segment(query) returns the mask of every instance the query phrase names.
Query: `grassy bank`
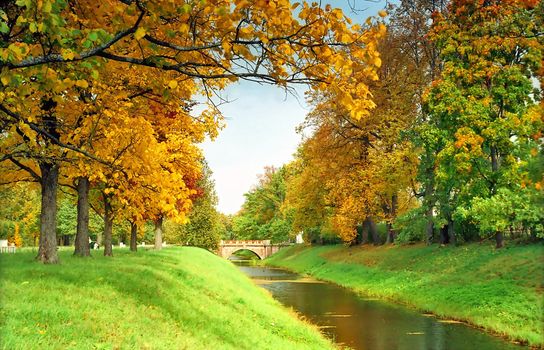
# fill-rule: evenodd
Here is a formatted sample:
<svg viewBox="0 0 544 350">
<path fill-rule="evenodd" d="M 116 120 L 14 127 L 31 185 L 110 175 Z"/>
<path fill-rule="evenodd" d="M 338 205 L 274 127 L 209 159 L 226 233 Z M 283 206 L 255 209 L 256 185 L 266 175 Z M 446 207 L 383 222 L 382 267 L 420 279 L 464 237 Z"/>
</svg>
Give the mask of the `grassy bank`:
<svg viewBox="0 0 544 350">
<path fill-rule="evenodd" d="M 403 303 L 419 310 L 433 313 L 441 317 L 462 320 L 515 340 L 535 346 L 544 346 L 544 287 L 544 245 L 512 246 L 497 250 L 488 245 L 473 244 L 459 247 L 417 246 L 348 247 L 340 246 L 311 247 L 295 246 L 282 250 L 265 261 L 266 264 L 282 267 L 342 285 L 362 294 Z"/>
<path fill-rule="evenodd" d="M 8 349 L 253 349 L 328 349 L 333 347 L 316 329 L 294 318 L 292 313 L 285 309 L 228 262 L 204 250 L 184 247 L 166 249 L 160 252 L 150 251 L 131 253 L 126 250 L 115 250 L 113 259 L 97 255 L 89 259 L 72 258 L 69 252 L 60 252 L 61 265 L 46 266 L 33 262 L 33 253 L 0 254 L 0 348 Z"/>
</svg>

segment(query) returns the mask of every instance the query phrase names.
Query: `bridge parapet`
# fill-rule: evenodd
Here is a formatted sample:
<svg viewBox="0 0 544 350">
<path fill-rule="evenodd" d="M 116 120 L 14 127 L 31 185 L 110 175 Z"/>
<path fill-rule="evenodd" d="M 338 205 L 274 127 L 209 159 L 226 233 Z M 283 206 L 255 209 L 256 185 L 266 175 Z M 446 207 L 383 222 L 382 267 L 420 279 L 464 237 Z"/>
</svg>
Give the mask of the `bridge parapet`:
<svg viewBox="0 0 544 350">
<path fill-rule="evenodd" d="M 223 246 L 230 246 L 259 245 L 271 245 L 271 241 L 269 240 L 221 240 L 220 244 Z"/>
<path fill-rule="evenodd" d="M 246 249 L 250 250 L 257 255 L 260 259 L 264 259 L 278 251 L 281 248 L 290 244 L 271 244 L 271 240 L 221 240 L 217 254 L 227 259 L 235 252 L 239 250 Z"/>
</svg>

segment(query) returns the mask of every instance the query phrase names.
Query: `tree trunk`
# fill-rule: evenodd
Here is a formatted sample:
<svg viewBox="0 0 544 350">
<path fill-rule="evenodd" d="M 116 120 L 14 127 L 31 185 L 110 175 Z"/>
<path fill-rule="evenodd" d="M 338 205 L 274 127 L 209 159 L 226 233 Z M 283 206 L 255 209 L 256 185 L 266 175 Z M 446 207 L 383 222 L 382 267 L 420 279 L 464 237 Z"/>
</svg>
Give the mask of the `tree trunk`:
<svg viewBox="0 0 544 350">
<path fill-rule="evenodd" d="M 496 172 L 499 170 L 499 166 L 498 153 L 497 149 L 495 146 L 491 146 L 490 150 L 491 156 L 491 162 L 492 172 Z"/>
<path fill-rule="evenodd" d="M 101 247 L 103 243 L 103 232 L 98 232 L 96 236 L 96 242 L 99 247 Z"/>
<path fill-rule="evenodd" d="M 447 231 L 449 243 L 450 244 L 455 246 L 456 244 L 456 239 L 454 227 L 454 222 L 452 218 L 450 216 L 448 219 L 448 227 Z"/>
<path fill-rule="evenodd" d="M 162 249 L 162 233 L 163 229 L 162 227 L 163 219 L 161 215 L 155 222 L 155 249 L 158 250 Z"/>
<path fill-rule="evenodd" d="M 387 222 L 386 225 L 387 229 L 386 244 L 392 244 L 394 241 L 394 232 L 392 227 L 392 223 L 391 222 Z"/>
<path fill-rule="evenodd" d="M 449 243 L 448 232 L 448 225 L 446 224 L 440 228 L 440 244 L 447 244 Z"/>
<path fill-rule="evenodd" d="M 430 176 L 426 185 L 424 195 L 424 202 L 427 208 L 425 212 L 426 220 L 427 220 L 426 227 L 426 241 L 427 245 L 431 245 L 434 238 L 434 223 L 433 216 L 434 198 L 433 200 L 434 192 L 434 174 L 432 170 L 428 172 Z"/>
<path fill-rule="evenodd" d="M 84 257 L 90 256 L 89 237 L 89 204 L 88 200 L 89 190 L 89 181 L 87 177 L 79 177 L 77 185 L 78 198 L 77 207 L 77 229 L 75 241 L 75 248 L 74 255 Z"/>
<path fill-rule="evenodd" d="M 393 228 L 393 221 L 396 217 L 396 214 L 398 202 L 398 198 L 397 194 L 393 194 L 391 198 L 391 205 L 389 214 L 390 218 L 389 222 L 387 224 L 387 236 L 386 243 L 392 244 L 396 238 L 396 233 L 394 229 Z"/>
<path fill-rule="evenodd" d="M 104 197 L 104 252 L 104 256 L 113 256 L 112 249 L 112 231 L 113 221 L 111 203 L 110 205 L 109 199 L 105 194 Z"/>
<path fill-rule="evenodd" d="M 57 226 L 57 221 L 56 217 L 57 211 L 57 192 L 59 168 L 58 164 L 46 162 L 40 162 L 39 165 L 41 172 L 41 196 L 40 233 L 39 247 L 36 259 L 43 263 L 48 264 L 58 263 L 57 242 L 56 234 Z"/>
<path fill-rule="evenodd" d="M 130 250 L 136 252 L 137 250 L 137 237 L 138 227 L 136 223 L 135 222 L 131 222 L 131 227 L 130 246 Z"/>
<path fill-rule="evenodd" d="M 369 221 L 368 217 L 363 221 L 362 228 L 362 232 L 361 245 L 367 244 L 368 242 L 369 225 Z"/>
<path fill-rule="evenodd" d="M 434 237 L 434 228 L 433 213 L 432 208 L 428 209 L 427 208 L 426 215 L 427 220 L 426 227 L 426 241 L 427 245 L 431 245 L 433 241 Z"/>
<path fill-rule="evenodd" d="M 376 225 L 372 217 L 368 217 L 369 229 L 370 232 L 372 237 L 373 243 L 375 245 L 379 245 L 381 244 L 381 240 L 378 234 Z"/>
<path fill-rule="evenodd" d="M 490 191 L 492 195 L 496 194 L 497 186 L 497 180 L 496 173 L 498 172 L 499 168 L 499 160 L 498 151 L 496 146 L 491 146 L 490 149 L 491 161 L 491 165 L 493 176 L 492 174 L 491 181 L 492 179 Z"/>
<path fill-rule="evenodd" d="M 501 231 L 497 231 L 495 234 L 496 246 L 497 249 L 500 248 L 504 247 L 503 233 Z"/>
</svg>

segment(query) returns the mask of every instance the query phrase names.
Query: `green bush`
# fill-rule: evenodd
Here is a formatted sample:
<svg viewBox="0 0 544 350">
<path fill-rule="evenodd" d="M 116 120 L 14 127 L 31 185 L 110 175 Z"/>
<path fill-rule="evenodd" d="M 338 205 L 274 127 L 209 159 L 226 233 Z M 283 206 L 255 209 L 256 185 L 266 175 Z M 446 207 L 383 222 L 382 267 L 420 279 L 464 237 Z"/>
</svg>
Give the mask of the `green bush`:
<svg viewBox="0 0 544 350">
<path fill-rule="evenodd" d="M 513 191 L 505 188 L 500 188 L 494 196 L 487 198 L 475 197 L 470 203 L 470 208 L 461 207 L 457 209 L 455 214 L 457 218 L 472 222 L 477 226 L 481 236 L 485 237 L 496 232 L 507 232 L 510 228 L 530 230 L 537 237 L 544 238 L 544 197 L 541 192 L 533 189 L 521 189 L 517 191 Z"/>
<path fill-rule="evenodd" d="M 422 207 L 416 208 L 409 211 L 404 214 L 397 217 L 393 224 L 393 227 L 398 233 L 396 240 L 397 243 L 409 243 L 423 241 L 427 238 L 425 236 L 426 230 L 427 220 Z"/>
</svg>

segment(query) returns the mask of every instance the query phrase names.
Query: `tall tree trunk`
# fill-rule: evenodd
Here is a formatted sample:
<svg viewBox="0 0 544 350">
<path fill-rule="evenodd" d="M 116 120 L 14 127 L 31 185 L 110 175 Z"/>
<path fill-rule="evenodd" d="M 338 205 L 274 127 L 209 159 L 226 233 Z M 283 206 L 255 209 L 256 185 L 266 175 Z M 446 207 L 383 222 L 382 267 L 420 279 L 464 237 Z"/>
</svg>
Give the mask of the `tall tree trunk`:
<svg viewBox="0 0 544 350">
<path fill-rule="evenodd" d="M 161 215 L 155 222 L 155 249 L 158 250 L 162 249 L 162 233 L 163 229 L 162 227 L 163 219 Z"/>
<path fill-rule="evenodd" d="M 451 216 L 449 216 L 448 219 L 448 228 L 447 232 L 448 236 L 449 244 L 454 245 L 456 245 L 456 238 L 455 231 L 454 222 Z"/>
<path fill-rule="evenodd" d="M 431 245 L 433 241 L 434 237 L 434 226 L 433 213 L 432 208 L 428 209 L 427 208 L 426 215 L 427 220 L 426 225 L 426 243 L 427 245 Z"/>
<path fill-rule="evenodd" d="M 113 256 L 112 247 L 112 231 L 113 221 L 112 210 L 110 202 L 108 196 L 104 195 L 104 238 L 103 236 L 104 242 L 104 256 Z"/>
<path fill-rule="evenodd" d="M 394 239 L 393 236 L 393 231 L 392 224 L 391 222 L 387 222 L 386 225 L 387 232 L 386 237 L 386 244 L 390 244 L 393 243 Z"/>
<path fill-rule="evenodd" d="M 432 167 L 428 167 L 426 172 L 427 176 L 427 181 L 424 193 L 424 201 L 426 208 L 425 214 L 427 222 L 426 223 L 426 241 L 427 245 L 431 245 L 434 238 L 434 217 L 433 212 L 434 204 L 434 170 Z"/>
<path fill-rule="evenodd" d="M 367 244 L 368 242 L 369 225 L 369 221 L 367 216 L 363 222 L 362 227 L 362 232 L 361 245 Z"/>
<path fill-rule="evenodd" d="M 440 244 L 447 244 L 449 243 L 448 230 L 448 224 L 445 225 L 440 228 Z"/>
<path fill-rule="evenodd" d="M 57 194 L 59 167 L 57 163 L 44 162 L 40 162 L 39 165 L 41 172 L 41 195 L 40 236 L 38 254 L 36 259 L 46 264 L 53 264 L 58 263 L 57 242 L 56 232 L 57 228 L 57 221 L 56 217 L 57 211 Z"/>
<path fill-rule="evenodd" d="M 78 199 L 77 206 L 77 226 L 74 255 L 84 257 L 90 256 L 89 237 L 89 203 L 88 199 L 89 191 L 89 181 L 87 177 L 79 177 L 77 184 Z"/>
<path fill-rule="evenodd" d="M 504 247 L 504 243 L 503 234 L 501 231 L 497 231 L 495 234 L 496 248 L 500 248 Z"/>
<path fill-rule="evenodd" d="M 138 227 L 136 223 L 135 222 L 131 222 L 131 227 L 130 246 L 130 250 L 136 252 L 137 250 L 137 237 Z"/>
<path fill-rule="evenodd" d="M 96 238 L 96 242 L 99 247 L 101 247 L 103 243 L 103 232 L 98 232 Z"/>
<path fill-rule="evenodd" d="M 498 151 L 495 145 L 490 147 L 491 159 L 491 164 L 492 172 L 496 172 L 500 169 L 499 168 Z"/>
<path fill-rule="evenodd" d="M 491 163 L 492 171 L 494 174 L 498 172 L 500 164 L 499 163 L 499 158 L 498 151 L 496 146 L 491 146 L 490 150 L 491 156 Z M 502 248 L 504 245 L 504 239 L 503 234 L 500 230 L 495 233 L 496 248 Z M 493 176 L 492 180 L 493 180 L 491 191 L 492 195 L 494 195 L 495 194 L 497 190 L 497 186 L 496 181 L 497 177 Z"/>
<path fill-rule="evenodd" d="M 361 244 L 362 237 L 362 225 L 361 227 L 358 223 L 355 227 L 355 230 L 356 234 L 352 241 L 350 242 L 350 246 L 355 246 Z"/>
<path fill-rule="evenodd" d="M 396 238 L 396 233 L 394 229 L 393 228 L 393 221 L 396 217 L 397 208 L 398 204 L 398 197 L 396 193 L 392 195 L 391 200 L 391 205 L 389 214 L 390 218 L 389 222 L 387 224 L 387 236 L 386 243 L 388 243 L 392 244 Z"/>
<path fill-rule="evenodd" d="M 499 166 L 498 151 L 495 145 L 490 147 L 491 164 L 492 172 L 490 189 L 491 195 L 495 195 L 497 190 L 497 173 L 499 169 Z"/>
<path fill-rule="evenodd" d="M 371 234 L 374 246 L 375 245 L 379 245 L 381 244 L 381 240 L 378 234 L 376 224 L 372 218 L 372 217 L 369 216 L 367 219 L 368 219 L 369 226 L 369 230 Z"/>
</svg>

